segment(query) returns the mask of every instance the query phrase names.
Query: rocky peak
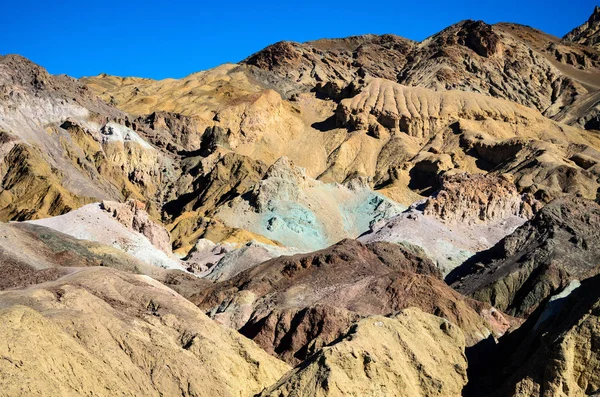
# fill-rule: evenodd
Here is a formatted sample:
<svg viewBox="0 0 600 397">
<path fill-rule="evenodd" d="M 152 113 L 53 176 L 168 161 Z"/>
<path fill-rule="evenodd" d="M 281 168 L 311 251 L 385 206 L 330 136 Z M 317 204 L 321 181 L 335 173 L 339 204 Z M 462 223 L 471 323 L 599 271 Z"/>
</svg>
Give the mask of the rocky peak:
<svg viewBox="0 0 600 397">
<path fill-rule="evenodd" d="M 586 22 L 568 33 L 562 38 L 566 41 L 591 46 L 596 48 L 600 48 L 600 7 L 596 6 L 592 14 Z"/>
<path fill-rule="evenodd" d="M 256 66 L 262 69 L 271 70 L 287 65 L 293 65 L 300 60 L 300 55 L 296 48 L 297 47 L 294 43 L 286 41 L 281 41 L 267 47 L 261 51 L 254 54 L 242 62 L 247 64 Z"/>
<path fill-rule="evenodd" d="M 457 44 L 468 48 L 472 50 L 480 56 L 485 57 L 489 57 L 500 52 L 501 46 L 501 38 L 493 30 L 492 26 L 482 21 L 465 20 L 446 29 L 439 34 L 438 40 L 441 40 L 440 44 L 451 45 Z"/>
</svg>

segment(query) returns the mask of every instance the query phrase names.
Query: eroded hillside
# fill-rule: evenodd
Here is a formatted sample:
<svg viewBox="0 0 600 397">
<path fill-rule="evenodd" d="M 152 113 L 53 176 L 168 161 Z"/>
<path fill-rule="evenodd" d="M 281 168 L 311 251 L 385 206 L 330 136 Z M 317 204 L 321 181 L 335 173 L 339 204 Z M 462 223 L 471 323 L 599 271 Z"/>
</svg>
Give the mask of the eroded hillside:
<svg viewBox="0 0 600 397">
<path fill-rule="evenodd" d="M 105 75 L 79 79 L 54 75 L 17 54 L 0 57 L 0 221 L 0 313 L 0 395 L 170 396 L 481 396 L 585 396 L 599 393 L 598 275 L 600 271 L 600 52 L 598 48 L 598 6 L 588 21 L 561 39 L 522 25 L 463 20 L 418 43 L 393 35 L 368 35 L 299 43 L 278 42 L 235 64 L 226 64 L 179 79 L 158 80 Z"/>
</svg>

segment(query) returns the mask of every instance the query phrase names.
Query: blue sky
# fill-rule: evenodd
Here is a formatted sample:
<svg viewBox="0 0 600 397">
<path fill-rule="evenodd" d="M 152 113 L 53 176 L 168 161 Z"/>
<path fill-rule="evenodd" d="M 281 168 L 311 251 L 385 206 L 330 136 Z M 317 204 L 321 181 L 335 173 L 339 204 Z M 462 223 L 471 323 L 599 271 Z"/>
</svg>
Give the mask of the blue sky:
<svg viewBox="0 0 600 397">
<path fill-rule="evenodd" d="M 298 0 L 293 2 L 261 1 L 112 1 L 59 0 L 45 1 L 3 1 L 0 47 L 0 54 L 18 53 L 45 67 L 52 73 L 64 73 L 76 77 L 107 73 L 116 75 L 158 78 L 179 77 L 228 62 L 237 62 L 268 45 L 281 40 L 303 41 L 372 33 L 378 34 L 391 33 L 419 41 L 462 19 L 474 19 L 494 23 L 504 21 L 525 24 L 559 36 L 587 20 L 598 0 L 568 0 L 440 1 Z"/>
</svg>

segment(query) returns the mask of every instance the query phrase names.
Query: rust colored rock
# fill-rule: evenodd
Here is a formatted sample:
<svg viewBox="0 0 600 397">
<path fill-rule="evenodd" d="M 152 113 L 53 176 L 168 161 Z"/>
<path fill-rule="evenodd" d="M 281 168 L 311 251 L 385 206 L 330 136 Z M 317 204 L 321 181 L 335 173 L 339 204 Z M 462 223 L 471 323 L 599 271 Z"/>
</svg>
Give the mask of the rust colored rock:
<svg viewBox="0 0 600 397">
<path fill-rule="evenodd" d="M 525 218 L 531 218 L 543 205 L 528 194 L 519 194 L 515 186 L 508 176 L 504 176 L 460 173 L 444 177 L 440 191 L 433 197 L 426 201 L 423 209 L 424 214 L 434 216 L 446 222 L 452 223 L 461 222 L 472 223 L 496 221 L 511 216 L 519 216 Z"/>
</svg>

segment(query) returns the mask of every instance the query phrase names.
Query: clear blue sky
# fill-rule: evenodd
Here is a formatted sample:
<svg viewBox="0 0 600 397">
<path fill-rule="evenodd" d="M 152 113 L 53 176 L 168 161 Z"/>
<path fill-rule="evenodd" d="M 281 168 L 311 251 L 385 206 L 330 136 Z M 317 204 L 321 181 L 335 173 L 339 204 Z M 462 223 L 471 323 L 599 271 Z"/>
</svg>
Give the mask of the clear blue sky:
<svg viewBox="0 0 600 397">
<path fill-rule="evenodd" d="M 52 0 L 48 1 L 4 0 L 2 6 L 0 54 L 18 53 L 45 67 L 52 73 L 63 73 L 76 77 L 106 73 L 123 76 L 135 76 L 156 78 L 179 77 L 227 62 L 237 62 L 269 44 L 282 40 L 304 41 L 370 33 L 392 33 L 419 41 L 462 19 L 474 19 L 494 23 L 504 21 L 525 24 L 559 36 L 587 20 L 598 0 L 567 0 L 441 1 L 297 0 L 293 2 L 261 1 L 184 1 L 126 0 L 120 1 Z"/>
</svg>

